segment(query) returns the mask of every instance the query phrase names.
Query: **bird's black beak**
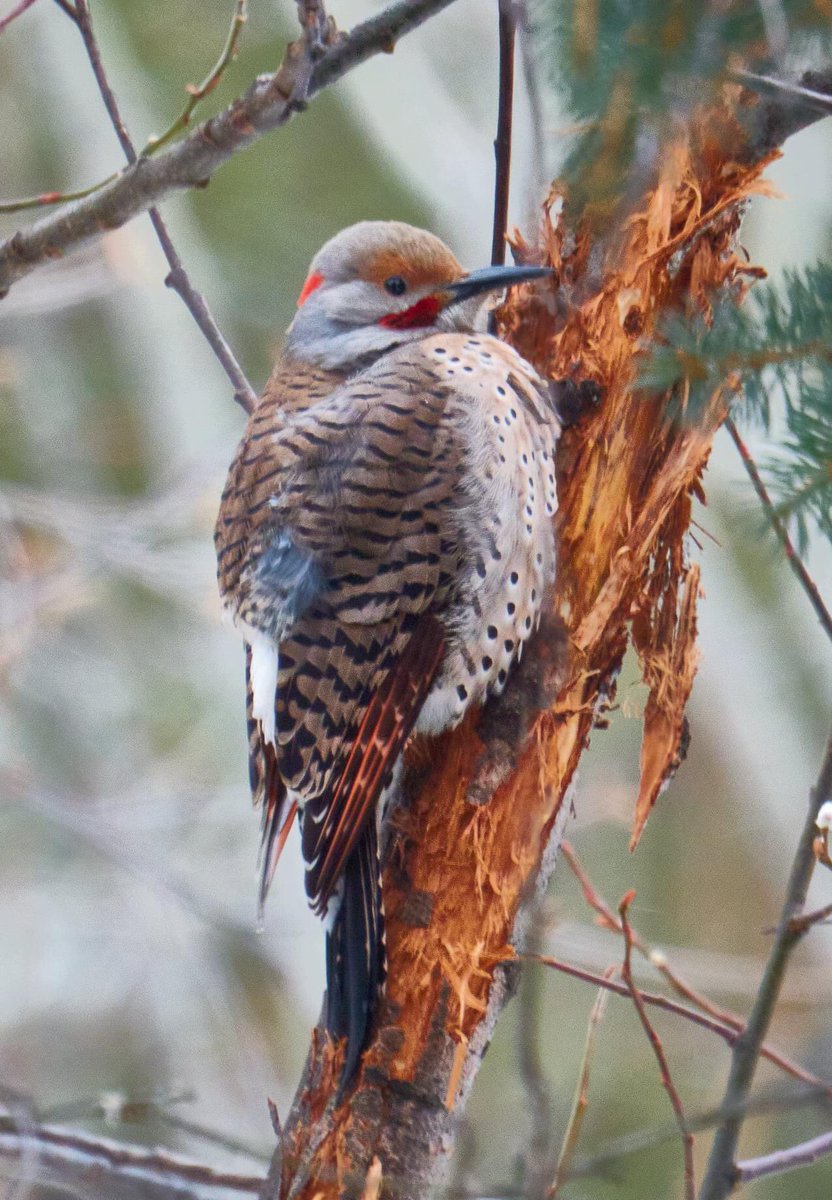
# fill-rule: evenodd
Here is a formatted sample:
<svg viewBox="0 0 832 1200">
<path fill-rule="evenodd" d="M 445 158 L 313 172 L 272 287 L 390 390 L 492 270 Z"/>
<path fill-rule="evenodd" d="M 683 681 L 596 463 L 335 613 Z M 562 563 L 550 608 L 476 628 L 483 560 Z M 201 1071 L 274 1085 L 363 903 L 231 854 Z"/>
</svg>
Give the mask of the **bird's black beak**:
<svg viewBox="0 0 832 1200">
<path fill-rule="evenodd" d="M 450 304 L 461 302 L 486 292 L 502 290 L 515 284 L 554 275 L 552 268 L 538 266 L 490 266 L 470 273 L 457 282 L 447 285 L 444 290 L 451 295 Z"/>
</svg>

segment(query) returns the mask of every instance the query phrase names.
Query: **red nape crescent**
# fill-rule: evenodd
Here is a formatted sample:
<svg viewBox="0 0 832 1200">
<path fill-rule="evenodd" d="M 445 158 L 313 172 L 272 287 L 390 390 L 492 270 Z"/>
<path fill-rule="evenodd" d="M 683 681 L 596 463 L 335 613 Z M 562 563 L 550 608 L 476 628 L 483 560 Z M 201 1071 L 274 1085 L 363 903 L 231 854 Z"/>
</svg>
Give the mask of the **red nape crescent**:
<svg viewBox="0 0 832 1200">
<path fill-rule="evenodd" d="M 297 301 L 297 307 L 301 308 L 311 294 L 321 286 L 324 282 L 324 276 L 318 272 L 309 273 Z"/>
</svg>

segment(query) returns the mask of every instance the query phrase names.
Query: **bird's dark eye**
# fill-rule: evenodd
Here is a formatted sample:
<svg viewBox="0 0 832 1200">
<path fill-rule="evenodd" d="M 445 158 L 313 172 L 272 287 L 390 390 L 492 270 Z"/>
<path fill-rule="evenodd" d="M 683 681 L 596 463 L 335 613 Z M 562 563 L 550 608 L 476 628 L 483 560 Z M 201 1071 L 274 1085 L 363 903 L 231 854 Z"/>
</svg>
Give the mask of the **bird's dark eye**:
<svg viewBox="0 0 832 1200">
<path fill-rule="evenodd" d="M 387 279 L 384 283 L 385 288 L 392 296 L 401 296 L 407 289 L 407 284 L 404 278 L 398 275 L 396 275 Z"/>
</svg>

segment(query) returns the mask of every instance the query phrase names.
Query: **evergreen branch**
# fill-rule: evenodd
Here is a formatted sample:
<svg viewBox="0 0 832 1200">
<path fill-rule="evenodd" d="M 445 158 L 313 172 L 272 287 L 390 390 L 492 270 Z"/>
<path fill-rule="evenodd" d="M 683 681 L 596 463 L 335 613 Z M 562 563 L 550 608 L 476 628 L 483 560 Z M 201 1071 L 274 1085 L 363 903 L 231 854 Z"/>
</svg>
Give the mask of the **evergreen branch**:
<svg viewBox="0 0 832 1200">
<path fill-rule="evenodd" d="M 832 800 L 832 736 L 830 736 L 817 784 L 812 792 L 808 811 L 793 863 L 785 900 L 765 971 L 746 1027 L 733 1048 L 731 1068 L 723 1102 L 725 1117 L 713 1141 L 699 1200 L 726 1200 L 738 1181 L 738 1169 L 735 1163 L 736 1149 L 743 1118 L 742 1109 L 748 1098 L 763 1042 L 777 1002 L 791 953 L 807 931 L 797 919 L 802 914 L 816 861 L 813 850 L 816 833 L 816 819 L 823 804 Z"/>
<path fill-rule="evenodd" d="M 782 545 L 788 562 L 806 594 L 828 638 L 832 641 L 832 616 L 825 604 L 818 588 L 792 542 L 786 527 L 771 499 L 754 461 L 732 418 L 727 416 L 724 424 L 738 451 L 746 471 L 759 499 L 768 521 Z"/>
<path fill-rule="evenodd" d="M 311 64 L 305 38 L 290 45 L 277 72 L 257 78 L 245 94 L 192 131 L 188 136 L 150 158 L 140 158 L 94 195 L 52 215 L 46 216 L 0 244 L 0 297 L 16 282 L 47 262 L 63 256 L 90 239 L 121 226 L 175 191 L 204 186 L 218 168 L 266 133 L 283 125 L 312 97 L 373 56 L 392 50 L 399 39 L 448 6 L 455 0 L 397 0 L 341 37 L 333 37 L 323 53 Z"/>
</svg>

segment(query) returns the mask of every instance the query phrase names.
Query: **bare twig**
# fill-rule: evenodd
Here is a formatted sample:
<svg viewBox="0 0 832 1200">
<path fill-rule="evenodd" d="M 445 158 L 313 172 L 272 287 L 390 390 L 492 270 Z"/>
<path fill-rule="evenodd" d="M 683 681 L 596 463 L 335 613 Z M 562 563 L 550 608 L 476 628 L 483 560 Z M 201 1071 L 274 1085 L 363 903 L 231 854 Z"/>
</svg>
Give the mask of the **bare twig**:
<svg viewBox="0 0 832 1200">
<path fill-rule="evenodd" d="M 832 617 L 824 602 L 819 590 L 794 546 L 784 523 L 778 514 L 753 459 L 732 418 L 727 416 L 724 424 L 737 449 L 769 522 L 783 547 L 789 564 L 808 597 L 826 635 L 832 641 Z"/>
<path fill-rule="evenodd" d="M 140 1150 L 106 1139 L 96 1138 L 64 1129 L 28 1123 L 23 1128 L 14 1117 L 0 1114 L 0 1158 L 18 1160 L 35 1149 L 38 1158 L 32 1170 L 36 1181 L 45 1170 L 51 1176 L 56 1170 L 64 1184 L 95 1178 L 97 1195 L 141 1197 L 154 1200 L 179 1197 L 212 1196 L 219 1192 L 246 1195 L 258 1194 L 263 1182 L 261 1177 L 216 1171 L 204 1165 L 187 1161 L 160 1150 Z"/>
<path fill-rule="evenodd" d="M 726 1116 L 714 1139 L 699 1200 L 722 1200 L 729 1195 L 737 1181 L 736 1148 L 742 1121 L 741 1109 L 749 1093 L 765 1035 L 777 1002 L 790 954 L 805 932 L 795 920 L 802 913 L 816 861 L 813 852 L 817 816 L 822 804 L 832 798 L 832 737 L 830 738 L 817 784 L 812 793 L 808 812 L 793 863 L 785 900 L 766 968 L 746 1027 L 733 1048 L 731 1069 L 723 1101 Z"/>
<path fill-rule="evenodd" d="M 203 295 L 193 286 L 172 241 L 166 225 L 158 209 L 150 208 L 149 215 L 161 247 L 170 267 L 165 284 L 179 294 L 208 342 L 234 388 L 234 398 L 246 412 L 252 412 L 258 398 L 211 313 Z M 128 163 L 135 164 L 139 158 L 127 129 L 114 93 L 107 77 L 93 29 L 88 0 L 76 0 L 77 13 L 76 22 L 81 33 L 103 102 Z"/>
<path fill-rule="evenodd" d="M 2 33 L 8 25 L 21 15 L 30 7 L 34 4 L 35 0 L 21 0 L 14 9 L 4 17 L 0 19 L 0 33 Z"/>
<path fill-rule="evenodd" d="M 740 1033 L 746 1023 L 738 1015 L 715 1003 L 684 979 L 670 964 L 663 953 L 653 948 L 631 927 L 632 944 L 654 968 L 660 972 L 678 995 L 694 1004 L 703 1011 Z M 620 919 L 597 891 L 568 841 L 563 842 L 562 851 L 567 863 L 581 885 L 585 900 L 599 915 L 602 924 L 620 935 L 623 931 Z M 787 1073 L 815 1088 L 824 1090 L 832 1098 L 832 1084 L 822 1079 L 770 1045 L 764 1043 L 760 1054 Z"/>
<path fill-rule="evenodd" d="M 502 265 L 505 259 L 511 160 L 514 80 L 514 61 L 516 26 L 516 17 L 511 0 L 498 0 L 499 58 L 499 102 L 497 131 L 494 143 L 495 169 L 494 208 L 491 262 L 495 265 Z"/>
<path fill-rule="evenodd" d="M 295 89 L 308 55 L 305 40 L 290 46 L 278 72 L 256 79 L 247 92 L 214 117 L 202 123 L 185 138 L 152 157 L 133 162 L 118 178 L 89 198 L 43 218 L 0 244 L 0 295 L 5 294 L 16 280 L 106 231 L 117 228 L 176 191 L 204 185 L 218 167 L 267 132 L 285 124 L 298 108 Z M 454 0 L 398 0 L 329 45 L 312 67 L 307 94 L 310 98 L 371 57 L 391 50 L 399 39 L 451 4 Z"/>
<path fill-rule="evenodd" d="M 119 172 L 114 172 L 104 180 L 100 180 L 90 186 L 71 191 L 54 191 L 46 192 L 33 196 L 19 198 L 12 200 L 0 201 L 0 214 L 12 214 L 38 208 L 48 207 L 83 199 L 97 192 L 107 184 L 117 178 Z"/>
<path fill-rule="evenodd" d="M 573 1157 L 588 1104 L 588 1092 L 591 1062 L 594 1049 L 597 1030 L 604 1015 L 608 993 L 601 988 L 590 1012 L 578 1080 L 571 1111 L 564 1136 L 556 1170 L 555 1179 L 548 1193 L 549 1197 L 554 1198 L 569 1176 Z M 610 978 L 615 968 L 608 968 L 604 978 Z"/>
<path fill-rule="evenodd" d="M 695 1194 L 694 1165 L 693 1159 L 694 1137 L 688 1125 L 680 1097 L 672 1078 L 662 1044 L 649 1019 L 642 996 L 633 979 L 631 965 L 633 941 L 628 919 L 629 906 L 636 893 L 630 890 L 622 899 L 619 909 L 625 945 L 625 952 L 622 970 L 624 980 L 630 992 L 640 1020 L 653 1050 L 659 1066 L 661 1082 L 667 1092 L 676 1117 L 683 1144 L 685 1171 L 685 1200 L 694 1200 Z"/>
<path fill-rule="evenodd" d="M 743 1184 L 768 1175 L 784 1173 L 813 1163 L 821 1157 L 832 1153 L 832 1132 L 828 1132 L 815 1138 L 791 1147 L 752 1159 L 736 1163 L 736 1182 Z"/>
<path fill-rule="evenodd" d="M 198 104 L 218 86 L 227 68 L 236 55 L 240 37 L 247 18 L 247 0 L 235 0 L 235 7 L 225 44 L 215 65 L 200 85 L 187 85 L 188 99 L 178 118 L 159 136 L 149 138 L 142 152 L 142 157 L 154 154 L 189 126 L 192 116 Z"/>
<path fill-rule="evenodd" d="M 645 1003 L 680 1016 L 695 1024 L 716 1034 L 729 1044 L 733 1046 L 739 1036 L 740 1031 L 708 1015 L 659 993 L 640 990 L 640 996 Z M 621 996 L 631 996 L 630 991 L 626 984 L 549 955 L 535 954 L 527 954 L 520 957 L 537 962 L 560 972 L 607 990 Z"/>
</svg>

